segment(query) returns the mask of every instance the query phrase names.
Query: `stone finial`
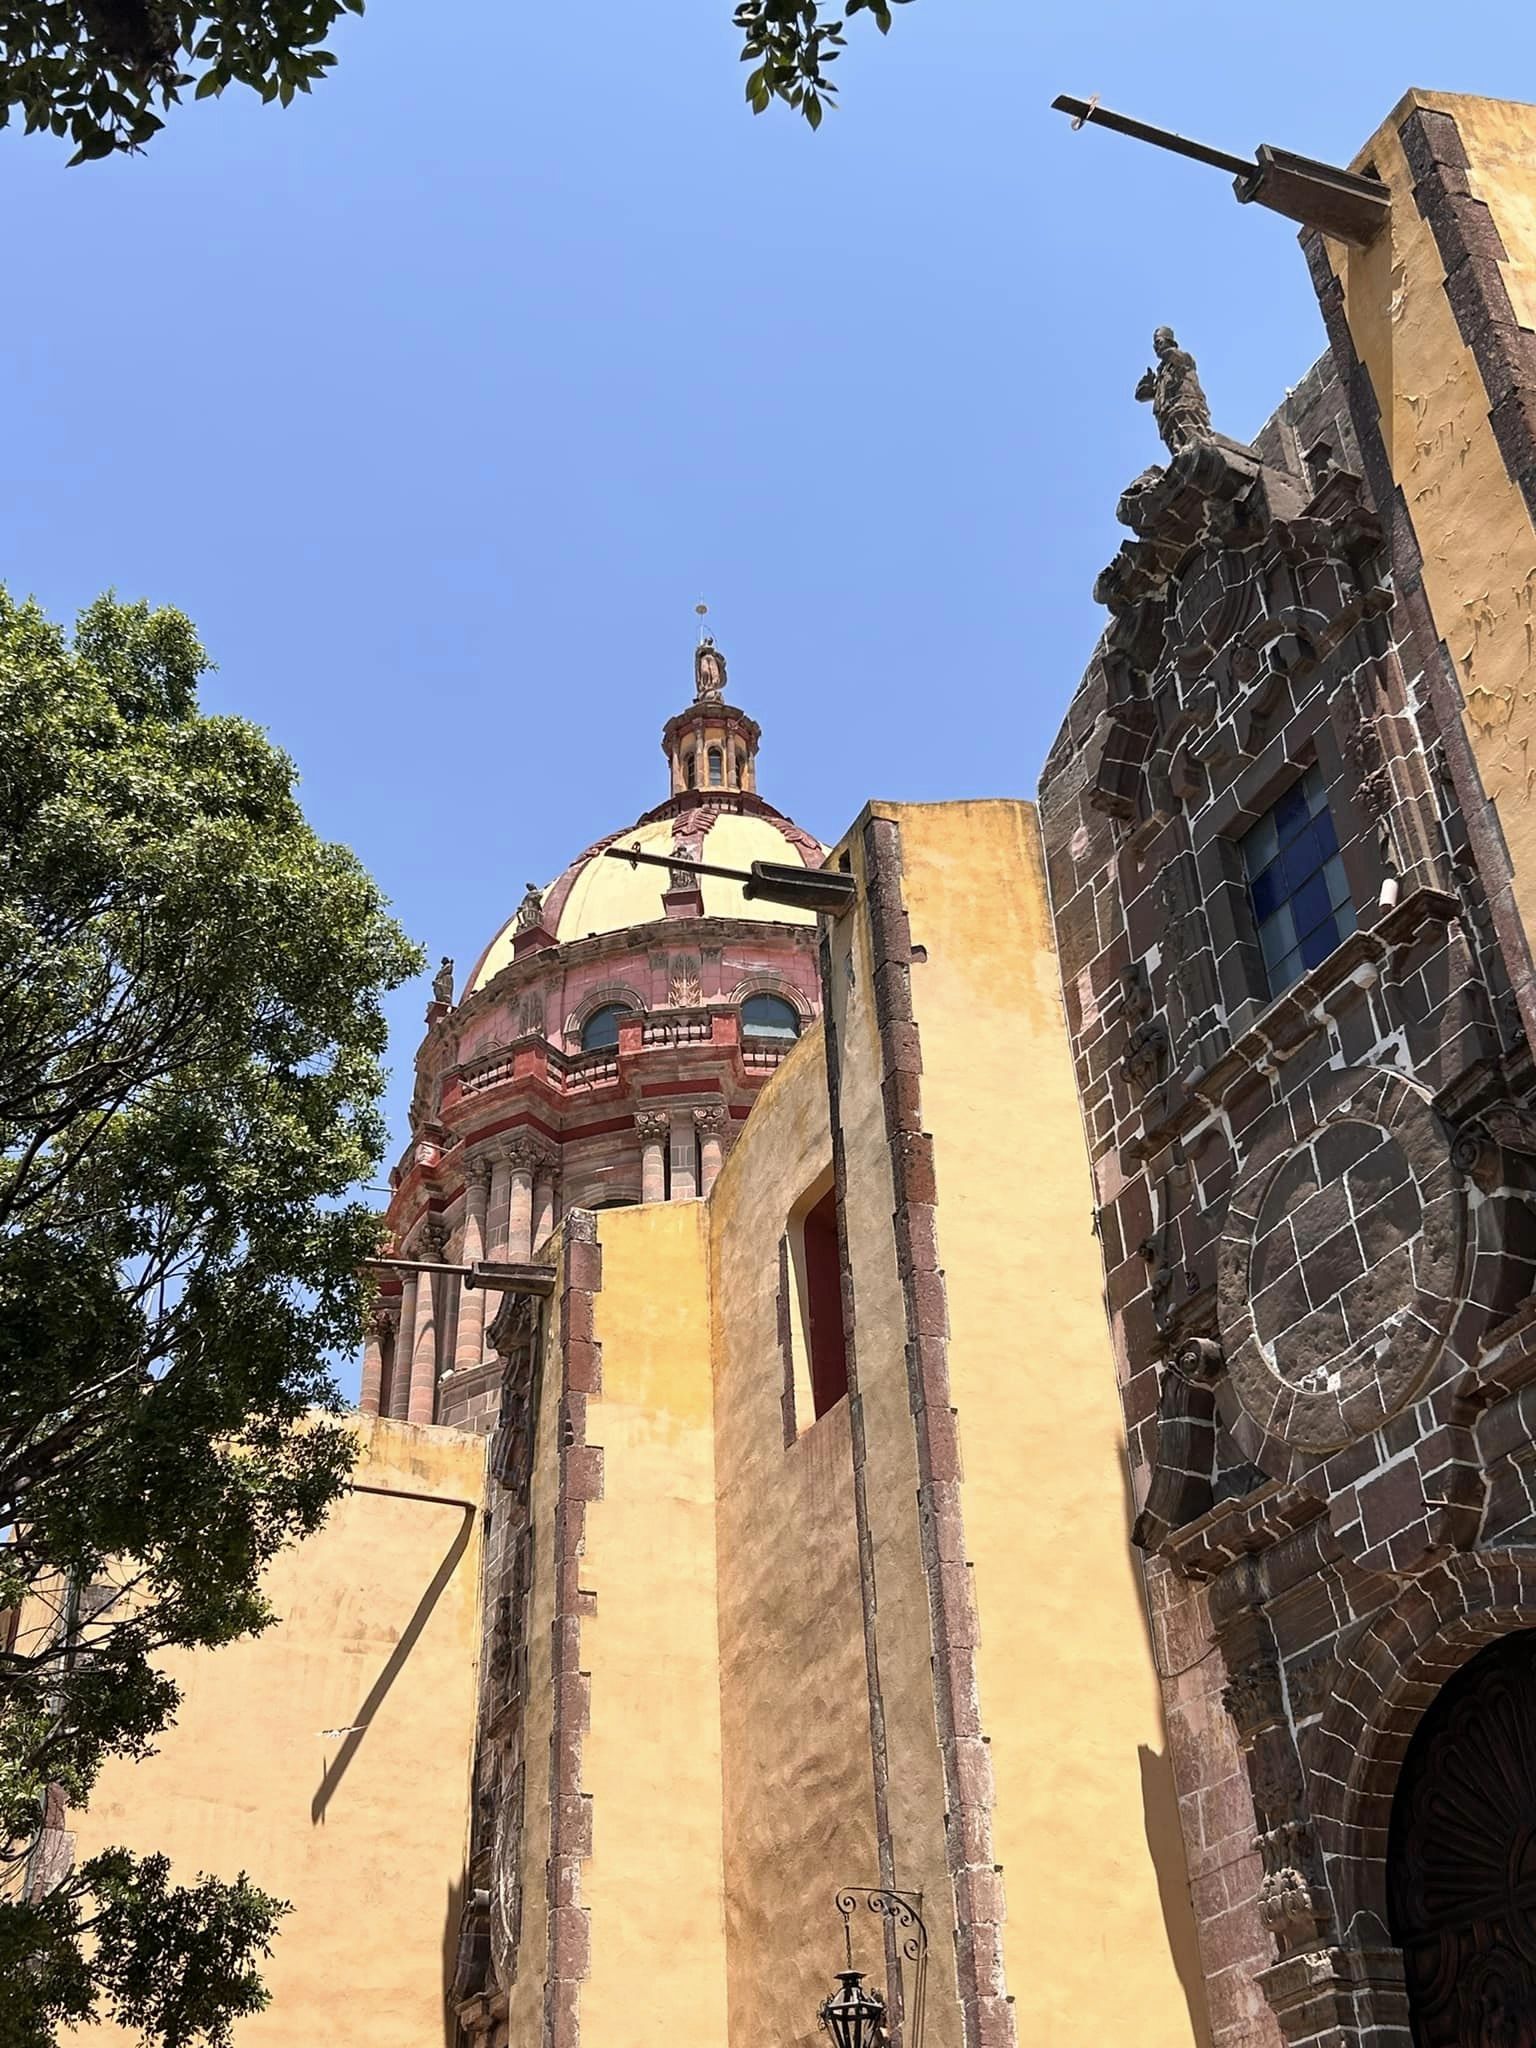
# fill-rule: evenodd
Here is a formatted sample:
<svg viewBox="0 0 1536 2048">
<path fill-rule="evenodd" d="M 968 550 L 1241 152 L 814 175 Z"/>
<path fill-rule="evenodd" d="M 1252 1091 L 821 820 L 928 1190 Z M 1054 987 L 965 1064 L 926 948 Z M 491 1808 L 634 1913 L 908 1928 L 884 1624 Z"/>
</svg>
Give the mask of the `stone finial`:
<svg viewBox="0 0 1536 2048">
<path fill-rule="evenodd" d="M 716 647 L 712 636 L 706 635 L 700 640 L 695 652 L 696 702 L 717 702 L 723 700 L 726 684 L 726 663 L 723 655 Z"/>
<path fill-rule="evenodd" d="M 1195 443 L 1211 439 L 1213 432 L 1209 407 L 1192 354 L 1180 348 L 1171 327 L 1159 327 L 1154 331 L 1153 346 L 1157 362 L 1143 373 L 1134 393 L 1138 401 L 1151 403 L 1160 437 L 1173 456 Z"/>
<path fill-rule="evenodd" d="M 451 1005 L 454 997 L 454 963 L 450 956 L 443 956 L 432 985 L 433 1001 Z"/>
<path fill-rule="evenodd" d="M 542 893 L 536 883 L 530 881 L 525 886 L 525 893 L 520 901 L 515 915 L 514 928 L 518 933 L 540 927 L 543 914 L 543 900 Z"/>
</svg>

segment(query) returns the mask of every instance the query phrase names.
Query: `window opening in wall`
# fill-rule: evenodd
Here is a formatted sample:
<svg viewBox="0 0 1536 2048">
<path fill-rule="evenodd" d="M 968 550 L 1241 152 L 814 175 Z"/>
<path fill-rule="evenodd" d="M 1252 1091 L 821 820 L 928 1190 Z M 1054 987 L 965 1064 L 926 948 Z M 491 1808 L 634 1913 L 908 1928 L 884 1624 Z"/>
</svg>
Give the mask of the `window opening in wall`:
<svg viewBox="0 0 1536 2048">
<path fill-rule="evenodd" d="M 847 1392 L 848 1382 L 834 1190 L 829 1168 L 790 1211 L 785 1236 L 792 1293 L 782 1330 L 790 1351 L 785 1363 L 792 1387 L 792 1414 L 786 1413 L 786 1442 L 834 1407 Z"/>
<path fill-rule="evenodd" d="M 835 1193 L 831 1188 L 806 1215 L 801 1226 L 804 1259 L 809 1376 L 814 1416 L 819 1418 L 847 1394 L 848 1385 L 842 1306 L 841 1273 L 836 1224 Z"/>
<path fill-rule="evenodd" d="M 723 758 L 720 748 L 709 748 L 708 753 L 708 782 L 710 787 L 719 787 L 723 785 Z"/>
<path fill-rule="evenodd" d="M 736 778 L 738 787 L 746 788 L 747 760 L 744 752 L 738 752 L 736 759 Z"/>
<path fill-rule="evenodd" d="M 1312 765 L 1241 840 L 1252 905 L 1271 995 L 1278 995 L 1326 957 L 1357 925 L 1320 767 Z"/>
<path fill-rule="evenodd" d="M 793 1005 L 782 997 L 769 993 L 760 993 L 746 997 L 741 1010 L 743 1032 L 754 1037 L 792 1041 L 799 1036 L 800 1019 Z"/>
<path fill-rule="evenodd" d="M 688 788 L 693 788 L 697 786 L 697 762 L 696 755 L 691 752 L 685 756 L 685 783 Z"/>
<path fill-rule="evenodd" d="M 624 1004 L 608 1004 L 593 1012 L 584 1023 L 581 1033 L 581 1049 L 585 1051 L 616 1048 L 619 1041 L 619 1027 L 622 1020 L 632 1014 L 630 1007 Z"/>
</svg>

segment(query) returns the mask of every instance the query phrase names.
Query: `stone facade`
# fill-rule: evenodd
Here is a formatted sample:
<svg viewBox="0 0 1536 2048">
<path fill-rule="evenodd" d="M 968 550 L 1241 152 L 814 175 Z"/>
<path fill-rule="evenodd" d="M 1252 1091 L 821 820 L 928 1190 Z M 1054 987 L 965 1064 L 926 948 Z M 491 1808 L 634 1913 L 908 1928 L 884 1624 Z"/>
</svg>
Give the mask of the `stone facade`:
<svg viewBox="0 0 1536 2048">
<path fill-rule="evenodd" d="M 1523 1008 L 1531 970 L 1497 813 L 1468 747 L 1449 620 L 1426 602 L 1423 566 L 1437 551 L 1434 498 L 1407 505 L 1385 454 L 1381 397 L 1355 352 L 1370 258 L 1354 258 L 1352 309 L 1335 250 L 1306 235 L 1333 347 L 1250 446 L 1207 429 L 1129 486 L 1117 514 L 1132 533 L 1096 588 L 1112 616 L 1041 779 L 1041 818 L 1150 1599 L 1214 2039 L 1220 2048 L 1262 2043 L 1448 2043 L 1530 2038 L 1536 2000 L 1513 1847 L 1477 1902 L 1468 1870 L 1505 1850 L 1420 1824 L 1431 1806 L 1394 1799 L 1424 1708 L 1480 1646 L 1535 1621 L 1536 1088 Z M 1488 220 L 1451 116 L 1409 107 L 1395 124 L 1446 265 L 1443 283 L 1481 360 L 1530 362 L 1536 339 L 1511 317 Z M 1507 389 L 1489 391 L 1492 431 L 1513 459 L 1526 448 Z M 1517 1656 L 1483 1685 L 1531 1716 Z M 1491 1747 L 1490 1760 L 1529 1819 L 1534 1795 Z M 1466 1811 L 1493 1811 L 1490 1777 Z M 1397 272 L 1393 318 L 1412 301 Z M 1326 915 L 1317 872 L 1333 860 Z"/>
</svg>

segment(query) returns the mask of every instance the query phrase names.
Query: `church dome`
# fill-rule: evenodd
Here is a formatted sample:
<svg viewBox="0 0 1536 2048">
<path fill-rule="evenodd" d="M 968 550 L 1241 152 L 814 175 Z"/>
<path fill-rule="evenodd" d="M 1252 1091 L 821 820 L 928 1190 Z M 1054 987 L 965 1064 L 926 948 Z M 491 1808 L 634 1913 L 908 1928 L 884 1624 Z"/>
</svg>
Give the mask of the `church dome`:
<svg viewBox="0 0 1536 2048">
<path fill-rule="evenodd" d="M 732 792 L 690 792 L 584 850 L 542 893 L 543 927 L 558 944 L 657 922 L 667 915 L 663 899 L 671 883 L 668 869 L 606 857 L 609 846 L 663 856 L 681 847 L 693 862 L 747 871 L 754 860 L 816 868 L 825 854 L 820 842 L 758 798 Z M 705 873 L 698 878 L 703 915 L 814 926 L 814 912 L 744 896 L 741 883 Z M 465 997 L 484 987 L 512 961 L 518 920 L 515 913 L 496 935 L 477 964 L 464 991 Z"/>
<path fill-rule="evenodd" d="M 530 883 L 522 903 L 492 940 L 469 977 L 461 1001 L 485 988 L 525 949 L 518 942 L 535 924 L 544 944 L 565 944 L 655 923 L 671 915 L 666 899 L 680 871 L 606 857 L 611 846 L 708 866 L 747 870 L 754 861 L 819 868 L 826 849 L 756 793 L 756 763 L 760 730 L 754 720 L 724 701 L 726 670 L 723 654 L 706 637 L 695 652 L 695 702 L 667 723 L 661 742 L 671 774 L 671 797 L 631 825 L 592 844 L 543 889 Z M 739 881 L 701 873 L 694 915 L 793 925 L 815 925 L 815 913 L 745 896 Z"/>
<path fill-rule="evenodd" d="M 694 700 L 667 722 L 661 738 L 670 784 L 661 802 L 576 856 L 546 888 L 531 883 L 455 998 L 452 960 L 443 959 L 416 1058 L 410 1141 L 392 1172 L 388 1225 L 404 1276 L 383 1289 L 383 1313 L 394 1334 L 380 1337 L 365 1406 L 403 1418 L 489 1428 L 497 1412 L 505 1361 L 487 1352 L 494 1315 L 484 1286 L 461 1288 L 451 1272 L 422 1288 L 422 1265 L 528 1264 L 567 1211 L 706 1198 L 760 1092 L 818 1016 L 822 1002 L 817 917 L 812 910 L 743 893 L 752 869 L 817 870 L 825 848 L 756 792 L 757 723 L 725 701 L 725 659 L 707 638 L 696 648 Z"/>
</svg>

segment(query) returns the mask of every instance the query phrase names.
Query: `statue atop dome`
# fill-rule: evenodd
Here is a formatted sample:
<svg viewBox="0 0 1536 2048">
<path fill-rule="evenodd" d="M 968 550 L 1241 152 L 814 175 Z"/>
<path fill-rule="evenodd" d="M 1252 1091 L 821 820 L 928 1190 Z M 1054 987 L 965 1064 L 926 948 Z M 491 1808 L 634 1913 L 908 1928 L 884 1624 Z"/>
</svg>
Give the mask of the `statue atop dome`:
<svg viewBox="0 0 1536 2048">
<path fill-rule="evenodd" d="M 433 1001 L 452 1005 L 454 993 L 454 961 L 448 956 L 443 956 L 440 966 L 433 980 L 432 989 Z"/>
<path fill-rule="evenodd" d="M 525 887 L 525 892 L 519 904 L 515 915 L 514 930 L 518 933 L 539 928 L 543 913 L 543 900 L 542 893 L 536 883 L 529 881 Z"/>
<path fill-rule="evenodd" d="M 1213 432 L 1209 407 L 1192 354 L 1178 346 L 1173 330 L 1165 325 L 1156 329 L 1152 340 L 1157 363 L 1143 374 L 1134 392 L 1138 401 L 1151 402 L 1159 434 L 1173 456 L 1197 442 L 1211 440 Z"/>
<path fill-rule="evenodd" d="M 712 636 L 706 635 L 701 638 L 695 652 L 696 702 L 719 702 L 723 700 L 726 684 L 726 665 L 724 656 L 716 647 Z"/>
</svg>

